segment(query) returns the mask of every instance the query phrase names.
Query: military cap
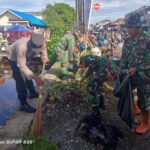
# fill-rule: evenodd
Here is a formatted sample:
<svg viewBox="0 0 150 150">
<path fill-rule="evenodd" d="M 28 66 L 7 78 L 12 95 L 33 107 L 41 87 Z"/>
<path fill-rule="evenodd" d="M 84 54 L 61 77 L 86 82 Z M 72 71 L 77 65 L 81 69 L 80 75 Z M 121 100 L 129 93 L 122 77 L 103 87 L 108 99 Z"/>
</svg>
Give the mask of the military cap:
<svg viewBox="0 0 150 150">
<path fill-rule="evenodd" d="M 134 13 L 136 14 L 131 14 L 130 16 L 126 17 L 125 22 L 125 26 L 128 27 L 141 27 L 141 18 L 139 13 Z"/>
</svg>

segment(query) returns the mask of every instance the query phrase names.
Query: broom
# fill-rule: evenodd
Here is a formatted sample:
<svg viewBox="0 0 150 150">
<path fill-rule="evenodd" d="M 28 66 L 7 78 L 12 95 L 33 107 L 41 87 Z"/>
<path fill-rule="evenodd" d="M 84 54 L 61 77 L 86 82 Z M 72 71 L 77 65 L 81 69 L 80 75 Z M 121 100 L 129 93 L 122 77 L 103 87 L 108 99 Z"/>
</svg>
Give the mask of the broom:
<svg viewBox="0 0 150 150">
<path fill-rule="evenodd" d="M 39 137 L 41 129 L 42 119 L 42 108 L 44 101 L 44 96 L 43 94 L 44 90 L 43 86 L 39 86 L 39 100 L 37 105 L 36 112 L 33 119 L 33 123 L 31 128 L 31 132 L 35 137 Z M 41 77 L 43 81 L 44 78 L 45 66 L 45 65 L 44 63 L 43 65 Z"/>
</svg>

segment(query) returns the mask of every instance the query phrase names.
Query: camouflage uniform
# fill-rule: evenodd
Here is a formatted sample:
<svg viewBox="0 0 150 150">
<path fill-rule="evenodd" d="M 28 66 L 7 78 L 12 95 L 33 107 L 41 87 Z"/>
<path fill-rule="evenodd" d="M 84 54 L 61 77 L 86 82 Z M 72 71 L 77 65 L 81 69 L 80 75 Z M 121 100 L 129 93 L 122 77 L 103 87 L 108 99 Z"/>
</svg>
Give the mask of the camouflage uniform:
<svg viewBox="0 0 150 150">
<path fill-rule="evenodd" d="M 108 80 L 106 74 L 106 73 L 105 69 L 107 68 L 113 73 L 117 71 L 117 69 L 114 63 L 107 60 L 106 58 L 97 56 L 88 55 L 81 58 L 81 62 L 82 62 L 82 58 L 85 64 L 88 68 L 88 69 L 85 75 L 84 75 L 87 80 L 87 91 L 89 99 L 89 102 L 94 105 L 98 105 L 103 108 L 104 108 L 104 99 L 103 86 L 103 82 L 109 81 Z"/>
<path fill-rule="evenodd" d="M 75 38 L 73 34 L 74 33 L 68 33 L 64 35 L 64 36 L 54 49 L 57 55 L 57 60 L 61 63 L 62 67 L 66 69 L 67 70 L 69 66 L 70 62 L 70 60 L 72 60 L 73 58 L 74 62 L 75 62 L 77 58 L 77 55 L 75 49 L 76 45 L 75 44 Z"/>
<path fill-rule="evenodd" d="M 128 38 L 125 40 L 122 52 L 121 65 L 121 70 L 125 69 L 136 68 L 137 71 L 135 76 L 133 77 L 132 77 L 135 87 L 137 87 L 138 101 L 138 103 L 141 109 L 144 110 L 149 110 L 150 108 L 150 42 L 147 37 L 141 35 L 141 37 L 137 40 L 129 38 Z"/>
<path fill-rule="evenodd" d="M 141 32 L 141 34 L 139 38 L 133 38 L 127 37 L 125 40 L 124 45 L 122 50 L 121 65 L 120 67 L 121 71 L 125 69 L 128 70 L 131 68 L 135 68 L 136 70 L 136 72 L 134 76 L 131 76 L 131 83 L 133 88 L 137 87 L 138 103 L 138 104 L 141 110 L 143 111 L 150 110 L 150 42 L 149 35 L 144 34 L 146 33 Z M 141 27 L 140 17 L 139 14 L 132 14 L 126 21 L 126 26 L 136 27 Z"/>
</svg>

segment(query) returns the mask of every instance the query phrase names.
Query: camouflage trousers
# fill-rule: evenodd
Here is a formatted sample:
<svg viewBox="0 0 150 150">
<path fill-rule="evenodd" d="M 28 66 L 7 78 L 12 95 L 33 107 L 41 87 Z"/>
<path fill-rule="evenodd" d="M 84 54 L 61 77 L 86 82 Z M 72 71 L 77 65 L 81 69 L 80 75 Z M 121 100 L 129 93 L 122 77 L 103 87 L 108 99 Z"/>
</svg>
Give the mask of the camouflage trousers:
<svg viewBox="0 0 150 150">
<path fill-rule="evenodd" d="M 68 51 L 61 51 L 60 55 L 61 53 L 61 55 L 58 56 L 58 61 L 60 62 L 61 66 L 61 72 L 65 75 L 69 74 L 69 72 L 76 73 L 78 69 L 77 65 L 77 61 L 76 60 L 72 62 L 69 61 L 69 56 Z"/>
<path fill-rule="evenodd" d="M 141 82 L 141 85 L 142 86 L 137 86 L 137 92 L 138 100 L 138 104 L 140 108 L 142 111 L 146 111 L 150 110 L 150 84 L 146 83 L 148 84 L 144 84 L 143 82 L 143 86 Z"/>
<path fill-rule="evenodd" d="M 150 81 L 146 80 L 139 79 L 141 78 L 137 76 L 138 77 L 131 78 L 131 83 L 134 88 L 136 87 L 137 88 L 138 104 L 139 108 L 143 111 L 147 111 L 150 110 Z"/>
<path fill-rule="evenodd" d="M 92 77 L 88 78 L 87 88 L 88 98 L 88 99 L 91 105 L 97 105 L 102 108 L 104 108 L 104 99 L 103 86 L 103 82 L 99 81 L 99 80 Z"/>
</svg>

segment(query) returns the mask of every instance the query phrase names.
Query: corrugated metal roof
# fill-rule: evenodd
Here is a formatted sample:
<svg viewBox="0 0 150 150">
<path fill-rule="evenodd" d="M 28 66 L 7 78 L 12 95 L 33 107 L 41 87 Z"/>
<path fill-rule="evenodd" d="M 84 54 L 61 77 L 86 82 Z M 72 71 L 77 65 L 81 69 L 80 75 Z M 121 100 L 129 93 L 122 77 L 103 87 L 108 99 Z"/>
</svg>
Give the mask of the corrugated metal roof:
<svg viewBox="0 0 150 150">
<path fill-rule="evenodd" d="M 6 10 L 8 11 L 23 19 L 29 20 L 30 24 L 36 26 L 42 27 L 46 27 L 46 25 L 43 20 L 39 19 L 36 17 L 30 14 L 25 13 L 10 9 Z"/>
<path fill-rule="evenodd" d="M 123 25 L 125 21 L 125 19 L 117 19 L 117 20 L 111 23 L 111 25 Z"/>
</svg>

